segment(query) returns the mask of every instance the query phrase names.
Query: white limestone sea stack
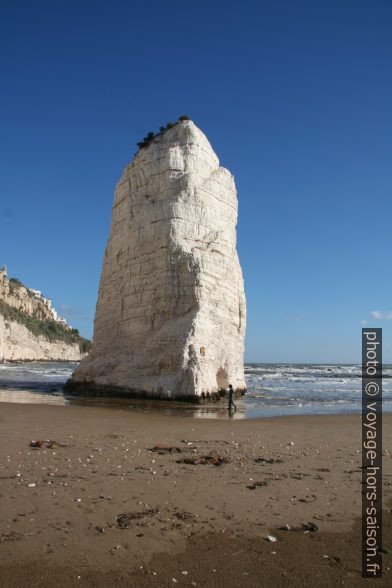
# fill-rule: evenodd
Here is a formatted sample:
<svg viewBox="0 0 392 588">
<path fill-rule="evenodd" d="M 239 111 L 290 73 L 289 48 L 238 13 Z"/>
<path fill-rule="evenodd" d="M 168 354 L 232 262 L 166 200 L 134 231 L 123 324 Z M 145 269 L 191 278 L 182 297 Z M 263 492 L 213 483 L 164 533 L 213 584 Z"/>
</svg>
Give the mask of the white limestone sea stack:
<svg viewBox="0 0 392 588">
<path fill-rule="evenodd" d="M 183 120 L 165 130 L 141 147 L 131 163 L 126 167 L 115 191 L 110 237 L 105 252 L 96 309 L 92 350 L 83 360 L 66 386 L 76 394 L 107 394 L 198 401 L 205 398 L 218 399 L 230 383 L 238 391 L 245 391 L 243 359 L 246 312 L 243 277 L 236 249 L 236 229 L 238 205 L 233 175 L 226 169 L 219 166 L 219 161 L 205 135 L 189 120 Z"/>
</svg>

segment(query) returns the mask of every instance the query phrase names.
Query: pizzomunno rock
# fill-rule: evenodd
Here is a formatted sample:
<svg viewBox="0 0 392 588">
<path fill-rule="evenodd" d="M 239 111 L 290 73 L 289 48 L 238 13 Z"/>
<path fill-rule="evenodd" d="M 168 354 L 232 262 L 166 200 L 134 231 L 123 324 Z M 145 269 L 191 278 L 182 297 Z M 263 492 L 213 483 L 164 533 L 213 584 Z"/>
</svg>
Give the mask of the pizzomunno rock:
<svg viewBox="0 0 392 588">
<path fill-rule="evenodd" d="M 219 161 L 206 137 L 191 120 L 187 120 L 162 133 L 140 150 L 124 171 L 115 192 L 110 235 L 104 257 L 95 318 L 92 350 L 76 370 L 68 384 L 68 388 L 79 394 L 108 394 L 196 400 L 205 395 L 216 399 L 218 391 L 232 384 L 236 390 L 245 390 L 243 362 L 246 313 L 243 279 L 236 249 L 237 200 L 234 179 L 228 170 L 219 166 Z"/>
</svg>

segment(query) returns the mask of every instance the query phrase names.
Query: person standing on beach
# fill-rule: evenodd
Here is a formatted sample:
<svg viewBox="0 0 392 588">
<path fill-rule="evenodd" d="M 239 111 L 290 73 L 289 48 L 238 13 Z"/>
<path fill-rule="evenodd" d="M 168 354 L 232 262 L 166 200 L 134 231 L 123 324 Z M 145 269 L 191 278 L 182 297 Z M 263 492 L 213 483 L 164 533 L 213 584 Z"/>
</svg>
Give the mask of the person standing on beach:
<svg viewBox="0 0 392 588">
<path fill-rule="evenodd" d="M 234 390 L 232 385 L 230 383 L 229 388 L 229 403 L 228 408 L 231 413 L 232 410 L 236 411 L 236 406 L 234 402 Z"/>
</svg>

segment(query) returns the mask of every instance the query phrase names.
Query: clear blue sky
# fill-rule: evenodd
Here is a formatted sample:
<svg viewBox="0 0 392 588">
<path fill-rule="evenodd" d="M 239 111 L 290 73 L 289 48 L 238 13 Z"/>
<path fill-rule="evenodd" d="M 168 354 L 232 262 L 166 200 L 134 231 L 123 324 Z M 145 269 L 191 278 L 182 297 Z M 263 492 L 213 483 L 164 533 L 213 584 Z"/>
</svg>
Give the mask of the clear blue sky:
<svg viewBox="0 0 392 588">
<path fill-rule="evenodd" d="M 51 297 L 57 309 L 87 337 L 91 334 L 102 257 L 109 230 L 113 190 L 124 165 L 134 156 L 136 143 L 148 132 L 185 113 L 207 134 L 221 162 L 235 175 L 239 200 L 238 246 L 245 279 L 248 309 L 246 356 L 247 361 L 343 362 L 360 361 L 361 321 L 384 328 L 384 361 L 392 361 L 391 237 L 392 69 L 392 3 L 388 0 L 298 0 L 181 2 L 177 0 L 138 2 L 119 0 L 10 0 L 2 2 L 0 26 L 1 73 L 0 194 L 0 265 L 8 264 L 10 274 Z"/>
</svg>

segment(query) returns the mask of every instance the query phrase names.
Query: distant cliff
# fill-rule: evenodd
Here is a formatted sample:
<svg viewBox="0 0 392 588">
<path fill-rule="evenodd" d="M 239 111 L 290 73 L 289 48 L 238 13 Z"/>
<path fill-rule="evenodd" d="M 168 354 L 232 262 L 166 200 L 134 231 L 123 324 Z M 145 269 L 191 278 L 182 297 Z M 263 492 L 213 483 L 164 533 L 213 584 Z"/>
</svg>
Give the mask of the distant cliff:
<svg viewBox="0 0 392 588">
<path fill-rule="evenodd" d="M 28 288 L 15 278 L 8 279 L 7 268 L 0 268 L 0 361 L 41 360 L 78 361 L 89 351 L 90 342 L 79 335 L 79 331 L 68 326 L 65 320 L 58 316 L 57 312 L 51 307 L 51 301 L 43 296 L 39 291 Z"/>
</svg>

